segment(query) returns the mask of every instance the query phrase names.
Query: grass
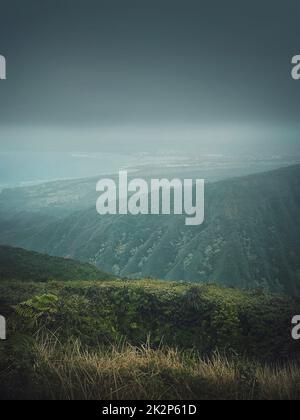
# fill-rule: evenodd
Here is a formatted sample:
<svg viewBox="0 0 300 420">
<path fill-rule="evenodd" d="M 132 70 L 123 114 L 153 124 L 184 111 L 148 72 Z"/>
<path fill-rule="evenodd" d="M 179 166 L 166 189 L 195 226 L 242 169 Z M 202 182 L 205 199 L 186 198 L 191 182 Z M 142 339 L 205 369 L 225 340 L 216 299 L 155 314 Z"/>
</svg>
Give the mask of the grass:
<svg viewBox="0 0 300 420">
<path fill-rule="evenodd" d="M 290 298 L 264 294 L 260 290 L 245 292 L 208 285 L 193 285 L 156 281 L 147 279 L 138 281 L 75 282 L 23 283 L 13 281 L 0 283 L 0 312 L 6 316 L 8 321 L 8 341 L 0 343 L 0 399 L 123 400 L 174 400 L 300 400 L 300 357 L 298 344 L 290 338 L 290 321 L 299 307 L 299 300 Z"/>
<path fill-rule="evenodd" d="M 17 399 L 49 399 L 72 400 L 138 400 L 142 399 L 153 400 L 175 399 L 184 400 L 194 399 L 201 400 L 295 400 L 300 399 L 300 368 L 295 364 L 272 367 L 236 358 L 230 359 L 217 353 L 210 358 L 201 358 L 197 352 L 180 351 L 176 349 L 162 346 L 153 350 L 148 342 L 145 346 L 135 347 L 125 343 L 91 351 L 83 347 L 78 340 L 72 340 L 62 345 L 54 334 L 40 334 L 33 343 L 31 356 L 24 359 L 22 364 L 13 364 L 0 373 L 0 383 L 6 388 L 0 392 L 3 397 Z"/>
</svg>

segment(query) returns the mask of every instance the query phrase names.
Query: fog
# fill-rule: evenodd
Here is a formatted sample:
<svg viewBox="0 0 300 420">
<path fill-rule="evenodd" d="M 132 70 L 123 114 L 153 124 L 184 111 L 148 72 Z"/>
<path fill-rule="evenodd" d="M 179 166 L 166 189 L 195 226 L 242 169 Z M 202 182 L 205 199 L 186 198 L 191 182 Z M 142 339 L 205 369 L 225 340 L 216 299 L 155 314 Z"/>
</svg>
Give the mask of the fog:
<svg viewBox="0 0 300 420">
<path fill-rule="evenodd" d="M 292 57 L 299 52 L 298 22 L 300 13 L 300 1 L 272 1 L 272 7 L 257 0 L 247 3 L 234 0 L 214 2 L 203 0 L 126 0 L 67 0 L 63 2 L 56 0 L 29 0 L 22 2 L 15 0 L 0 0 L 0 52 L 7 60 L 7 80 L 0 80 L 0 144 L 2 152 L 107 153 L 128 154 L 140 152 L 183 152 L 192 154 L 211 153 L 240 154 L 244 153 L 297 155 L 299 151 L 299 130 L 300 83 L 291 78 Z"/>
</svg>

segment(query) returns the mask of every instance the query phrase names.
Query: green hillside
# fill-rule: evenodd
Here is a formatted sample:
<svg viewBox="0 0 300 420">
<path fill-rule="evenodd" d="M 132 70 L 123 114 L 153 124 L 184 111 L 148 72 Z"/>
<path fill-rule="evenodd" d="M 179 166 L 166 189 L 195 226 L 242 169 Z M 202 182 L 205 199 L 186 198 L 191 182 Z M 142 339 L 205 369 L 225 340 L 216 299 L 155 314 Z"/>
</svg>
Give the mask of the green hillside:
<svg viewBox="0 0 300 420">
<path fill-rule="evenodd" d="M 292 319 L 299 311 L 300 303 L 299 298 L 268 294 L 260 290 L 245 291 L 213 284 L 202 285 L 144 279 L 140 280 L 119 280 L 104 279 L 104 275 L 92 266 L 10 247 L 0 247 L 1 278 L 0 285 L 0 313 L 7 319 L 7 341 L 0 341 L 0 399 L 153 399 L 300 399 L 300 346 L 291 336 Z M 88 277 L 103 281 L 87 281 Z M 73 280 L 82 275 L 82 280 Z"/>
<path fill-rule="evenodd" d="M 242 289 L 259 288 L 272 292 L 281 292 L 296 295 L 300 295 L 300 260 L 299 256 L 300 242 L 300 165 L 206 185 L 205 223 L 198 227 L 185 227 L 183 216 L 99 216 L 95 211 L 96 193 L 94 189 L 85 193 L 89 197 L 86 208 L 73 207 L 79 186 L 75 180 L 72 194 L 72 184 L 65 196 L 60 189 L 56 198 L 57 184 L 34 187 L 19 194 L 10 194 L 6 192 L 0 201 L 0 234 L 2 243 L 23 247 L 54 255 L 84 260 L 118 276 L 128 276 L 136 278 L 146 277 L 195 282 L 213 282 Z M 18 208 L 26 207 L 26 212 L 13 211 L 9 204 L 15 195 L 18 202 Z M 41 208 L 41 203 L 49 203 Z"/>
<path fill-rule="evenodd" d="M 86 263 L 81 263 L 70 259 L 55 257 L 51 257 L 47 255 L 29 251 L 19 248 L 15 248 L 4 246 L 0 246 L 0 280 L 6 280 L 33 281 L 44 282 L 52 280 L 60 281 L 77 280 L 106 280 L 112 277 L 91 265 Z"/>
<path fill-rule="evenodd" d="M 213 285 L 191 285 L 150 280 L 139 281 L 69 282 L 28 283 L 11 281 L 0 281 L 0 314 L 4 308 L 8 323 L 8 342 L 0 342 L 0 398 L 71 399 L 259 399 L 300 399 L 299 379 L 300 371 L 298 363 L 300 355 L 299 343 L 291 339 L 291 319 L 300 307 L 299 300 L 277 296 L 266 295 L 258 291 L 245 292 Z"/>
</svg>

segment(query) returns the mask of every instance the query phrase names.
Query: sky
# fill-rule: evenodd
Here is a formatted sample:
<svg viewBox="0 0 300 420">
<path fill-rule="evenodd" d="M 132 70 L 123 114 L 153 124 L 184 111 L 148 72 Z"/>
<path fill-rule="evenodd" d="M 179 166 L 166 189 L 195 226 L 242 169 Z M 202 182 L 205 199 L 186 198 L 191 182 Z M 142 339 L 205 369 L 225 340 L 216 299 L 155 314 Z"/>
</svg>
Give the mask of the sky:
<svg viewBox="0 0 300 420">
<path fill-rule="evenodd" d="M 291 58 L 300 53 L 299 34 L 300 2 L 295 0 L 277 1 L 191 0 L 0 0 L 0 53 L 7 59 L 7 81 L 0 80 L 0 150 L 125 152 L 164 149 L 221 152 L 256 150 L 293 153 L 300 149 L 300 82 L 291 78 Z"/>
</svg>

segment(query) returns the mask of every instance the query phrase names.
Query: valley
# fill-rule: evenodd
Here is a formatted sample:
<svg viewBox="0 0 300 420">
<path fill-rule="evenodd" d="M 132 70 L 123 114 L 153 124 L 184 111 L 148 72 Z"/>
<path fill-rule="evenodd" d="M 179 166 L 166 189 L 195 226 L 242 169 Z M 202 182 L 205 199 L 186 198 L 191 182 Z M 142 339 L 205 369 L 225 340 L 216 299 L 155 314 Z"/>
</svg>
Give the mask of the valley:
<svg viewBox="0 0 300 420">
<path fill-rule="evenodd" d="M 184 227 L 184 216 L 176 215 L 165 216 L 137 215 L 111 215 L 99 216 L 96 211 L 97 192 L 95 188 L 97 179 L 57 182 L 15 190 L 4 190 L 0 196 L 0 238 L 1 243 L 46 253 L 52 255 L 71 258 L 91 263 L 117 276 L 134 278 L 147 277 L 201 283 L 214 283 L 246 289 L 250 288 L 295 295 L 300 293 L 300 267 L 299 263 L 300 235 L 300 190 L 299 186 L 300 166 L 296 165 L 271 171 L 207 184 L 205 195 L 205 222 L 200 226 Z"/>
</svg>

